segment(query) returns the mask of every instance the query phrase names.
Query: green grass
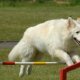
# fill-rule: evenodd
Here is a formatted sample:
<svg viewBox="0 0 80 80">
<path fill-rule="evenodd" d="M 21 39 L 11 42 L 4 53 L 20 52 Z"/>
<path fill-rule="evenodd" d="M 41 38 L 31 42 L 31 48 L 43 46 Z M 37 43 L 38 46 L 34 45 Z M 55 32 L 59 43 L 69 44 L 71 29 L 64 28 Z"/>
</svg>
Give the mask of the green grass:
<svg viewBox="0 0 80 80">
<path fill-rule="evenodd" d="M 13 66 L 8 66 L 10 65 L 6 66 L 0 65 L 0 80 L 59 80 L 59 73 L 61 68 L 65 66 L 63 65 L 58 64 L 56 65 L 33 65 L 33 67 L 32 74 L 28 76 L 28 75 L 23 76 L 25 77 L 19 78 L 18 73 L 19 75 L 19 67 L 21 67 L 17 65 Z M 6 61 L 7 59 L 8 61 L 7 56 L 10 51 L 10 49 L 1 49 L 0 52 L 0 60 Z M 43 57 L 42 61 L 51 61 L 51 59 L 48 55 L 44 55 L 44 59 Z"/>
<path fill-rule="evenodd" d="M 25 7 L 3 7 L 5 8 L 1 7 L 0 10 L 0 42 L 1 40 L 5 41 L 9 40 L 8 41 L 12 40 L 12 41 L 16 40 L 20 40 L 20 39 L 22 36 L 24 32 L 28 27 L 33 26 L 39 23 L 43 22 L 47 20 L 58 18 L 67 18 L 69 16 L 73 16 L 71 17 L 75 18 L 80 16 L 80 6 L 74 6 L 76 7 L 72 6 L 73 7 L 69 6 L 55 6 L 51 4 L 52 5 L 36 4 L 30 4 L 32 5 L 28 5 Z M 0 80 L 59 80 L 59 73 L 60 69 L 64 67 L 66 65 L 57 64 L 59 65 L 52 65 L 48 66 L 50 65 L 44 66 L 33 66 L 32 74 L 28 76 L 27 75 L 22 78 L 19 78 L 18 75 L 19 71 L 19 67 L 18 65 L 16 66 L 4 66 L 0 65 Z M 9 53 L 11 49 L 0 49 L 0 61 L 5 61 L 9 59 L 7 59 L 8 53 Z M 80 74 L 80 71 L 76 70 L 78 71 L 75 71 L 69 74 L 73 76 L 70 76 L 70 80 L 74 80 L 76 79 L 72 77 L 77 74 L 76 73 Z M 51 59 L 48 55 L 44 55 L 46 56 L 41 60 L 44 61 L 51 61 Z M 78 79 L 76 80 L 79 80 L 80 78 Z"/>
<path fill-rule="evenodd" d="M 69 72 L 67 76 L 68 76 L 68 80 L 79 80 L 80 78 L 80 68 L 76 69 L 72 71 Z"/>
<path fill-rule="evenodd" d="M 61 64 L 57 64 L 55 65 L 33 65 L 32 71 L 31 75 L 25 75 L 25 76 L 21 78 L 17 75 L 19 74 L 19 70 L 20 66 L 18 65 L 8 66 L 10 65 L 4 66 L 5 65 L 0 65 L 0 80 L 61 80 L 59 79 L 60 77 L 60 70 L 66 66 L 67 65 Z M 77 70 L 74 70 L 68 73 L 68 80 L 79 80 L 80 78 L 80 69 L 75 69 Z M 0 52 L 0 62 L 2 60 L 3 61 L 7 61 L 8 59 L 7 60 L 8 53 L 9 53 L 11 49 L 1 49 Z M 44 54 L 44 56 L 41 61 L 51 61 L 51 57 L 50 59 L 49 55 Z"/>
<path fill-rule="evenodd" d="M 40 5 L 36 4 L 35 5 L 31 4 L 33 5 L 28 5 L 25 7 L 19 7 L 21 8 L 17 7 L 3 7 L 5 8 L 1 7 L 0 10 L 0 40 L 5 40 L 3 41 L 8 40 L 18 40 L 22 37 L 23 33 L 28 27 L 33 26 L 39 23 L 43 22 L 47 20 L 58 18 L 66 18 L 70 16 L 73 16 L 71 17 L 76 18 L 80 16 L 80 6 L 74 6 L 76 7 L 72 6 L 73 7 L 69 6 L 58 6 L 50 5 L 46 5 L 40 4 L 42 5 L 38 4 Z"/>
</svg>

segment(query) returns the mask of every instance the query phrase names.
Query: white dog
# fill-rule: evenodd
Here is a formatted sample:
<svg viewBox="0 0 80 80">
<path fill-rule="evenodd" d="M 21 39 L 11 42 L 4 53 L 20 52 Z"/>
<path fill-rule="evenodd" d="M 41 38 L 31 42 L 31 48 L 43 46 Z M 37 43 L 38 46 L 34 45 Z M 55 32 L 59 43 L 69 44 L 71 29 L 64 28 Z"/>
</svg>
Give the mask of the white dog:
<svg viewBox="0 0 80 80">
<path fill-rule="evenodd" d="M 9 55 L 9 60 L 14 62 L 15 58 L 20 57 L 22 61 L 22 62 L 35 61 L 40 59 L 43 54 L 43 53 L 47 53 L 53 57 L 57 57 L 62 60 L 66 62 L 65 63 L 69 66 L 73 64 L 73 61 L 78 62 L 80 61 L 80 57 L 76 53 L 75 54 L 76 50 L 75 48 L 79 45 L 76 44 L 80 44 L 80 23 L 79 23 L 75 20 L 74 20 L 70 17 L 67 19 L 60 19 L 50 20 L 33 27 L 28 28 L 25 32 L 22 38 L 19 42 L 12 50 Z M 19 76 L 23 76 L 25 72 L 28 74 L 29 74 L 31 69 L 31 65 L 27 65 L 27 68 L 25 65 L 21 65 Z"/>
</svg>

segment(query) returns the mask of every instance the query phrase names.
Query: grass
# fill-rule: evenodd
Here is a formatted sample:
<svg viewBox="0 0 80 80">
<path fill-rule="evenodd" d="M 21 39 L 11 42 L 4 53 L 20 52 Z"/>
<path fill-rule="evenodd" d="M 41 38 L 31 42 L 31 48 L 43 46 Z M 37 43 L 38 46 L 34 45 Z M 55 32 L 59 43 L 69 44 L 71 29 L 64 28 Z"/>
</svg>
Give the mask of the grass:
<svg viewBox="0 0 80 80">
<path fill-rule="evenodd" d="M 80 68 L 77 69 L 69 72 L 67 76 L 68 76 L 68 80 L 75 80 L 73 79 L 79 80 L 80 78 L 80 74 L 79 76 L 80 72 Z"/>
<path fill-rule="evenodd" d="M 19 72 L 19 67 L 21 67 L 17 65 L 13 66 L 6 66 L 0 65 L 0 80 L 59 80 L 59 72 L 61 68 L 65 66 L 66 65 L 62 65 L 58 64 L 59 65 L 33 65 L 33 67 L 32 74 L 28 76 L 26 74 L 23 78 L 19 78 L 18 74 Z M 10 51 L 10 49 L 1 49 L 0 52 L 0 60 L 6 61 L 7 59 L 8 61 L 7 56 Z M 43 59 L 41 60 L 44 61 L 51 61 L 51 58 L 49 56 L 45 54 Z"/>
<path fill-rule="evenodd" d="M 28 27 L 33 26 L 39 23 L 43 22 L 47 20 L 58 18 L 67 18 L 69 16 L 73 16 L 71 17 L 75 18 L 80 16 L 80 6 L 60 6 L 62 5 L 58 6 L 55 6 L 51 4 L 52 5 L 34 4 L 30 4 L 32 5 L 28 5 L 25 7 L 1 7 L 0 10 L 0 41 L 7 41 L 7 40 L 9 41 L 20 40 L 20 39 L 22 36 L 24 32 Z M 16 66 L 4 66 L 0 65 L 0 80 L 59 80 L 59 73 L 60 69 L 64 67 L 66 65 L 57 64 L 59 65 L 55 65 L 39 66 L 41 65 L 37 66 L 33 66 L 33 70 L 31 75 L 27 76 L 27 75 L 22 78 L 19 78 L 18 75 L 19 71 L 19 67 L 18 65 Z M 7 59 L 8 53 L 9 53 L 11 49 L 7 49 L 9 48 L 5 49 L 0 49 L 0 60 L 1 60 L 5 61 L 9 59 Z M 68 75 L 74 75 L 72 76 L 70 76 L 70 80 L 75 80 L 75 77 L 73 78 L 76 74 L 76 73 L 80 74 L 80 71 L 78 70 L 77 70 L 73 72 Z M 51 60 L 49 56 L 45 54 L 45 57 L 41 60 L 44 61 L 51 61 Z M 78 74 L 76 77 L 80 77 Z M 79 80 L 79 79 L 80 78 L 76 79 Z"/>
<path fill-rule="evenodd" d="M 0 40 L 5 40 L 3 41 L 10 40 L 18 40 L 22 37 L 23 33 L 28 27 L 33 26 L 39 23 L 43 22 L 47 20 L 58 18 L 67 18 L 69 16 L 73 16 L 71 17 L 76 18 L 80 16 L 80 6 L 74 6 L 76 7 L 72 6 L 74 7 L 68 6 L 58 6 L 50 5 L 52 6 L 48 5 L 44 5 L 42 4 L 40 5 L 37 4 L 33 5 L 28 5 L 25 7 L 19 7 L 21 8 L 17 7 L 3 7 L 5 8 L 1 7 L 0 10 Z"/>
<path fill-rule="evenodd" d="M 60 80 L 60 70 L 66 66 L 67 65 L 61 64 L 58 64 L 54 65 L 33 65 L 33 67 L 31 75 L 25 75 L 25 76 L 21 78 L 18 76 L 19 72 L 19 70 L 20 66 L 18 65 L 9 66 L 9 65 L 6 66 L 0 65 L 0 80 Z M 70 72 L 69 72 L 67 76 L 68 76 L 68 80 L 76 80 L 74 79 L 79 80 L 80 78 L 80 74 L 79 76 L 80 72 L 80 69 L 75 69 L 77 70 L 74 70 Z M 7 49 L 9 48 L 5 49 L 1 49 L 0 52 L 0 60 L 5 61 L 9 60 L 7 59 L 8 53 L 9 53 L 11 49 Z M 48 55 L 44 54 L 44 56 L 41 61 L 51 61 L 51 59 Z"/>
</svg>

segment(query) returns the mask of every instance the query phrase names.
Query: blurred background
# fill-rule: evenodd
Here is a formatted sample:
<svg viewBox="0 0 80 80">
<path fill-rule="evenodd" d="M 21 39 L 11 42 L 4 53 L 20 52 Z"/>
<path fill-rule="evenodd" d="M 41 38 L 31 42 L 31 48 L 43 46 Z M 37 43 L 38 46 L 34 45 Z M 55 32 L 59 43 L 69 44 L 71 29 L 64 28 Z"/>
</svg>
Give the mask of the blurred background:
<svg viewBox="0 0 80 80">
<path fill-rule="evenodd" d="M 75 20 L 78 17 L 80 17 L 80 0 L 0 0 L 0 35 L 1 33 L 0 41 L 16 41 L 20 40 L 21 36 L 22 38 L 23 33 L 28 27 L 33 26 L 45 21 L 57 18 L 69 18 L 67 17 L 72 16 Z"/>
<path fill-rule="evenodd" d="M 80 4 L 80 0 L 0 0 L 0 6 L 20 6 L 25 5 L 26 7 L 26 3 L 50 3 L 48 2 L 55 4 L 62 4 L 75 5 L 79 5 Z"/>
</svg>

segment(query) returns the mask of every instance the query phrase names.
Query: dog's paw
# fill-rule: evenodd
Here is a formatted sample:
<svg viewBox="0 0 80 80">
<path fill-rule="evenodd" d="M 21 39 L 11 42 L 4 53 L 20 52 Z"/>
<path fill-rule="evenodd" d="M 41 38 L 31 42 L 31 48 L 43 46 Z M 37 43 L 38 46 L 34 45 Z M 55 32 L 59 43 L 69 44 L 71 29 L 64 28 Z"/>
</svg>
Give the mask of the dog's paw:
<svg viewBox="0 0 80 80">
<path fill-rule="evenodd" d="M 31 74 L 31 71 L 26 71 L 26 74 L 29 75 Z"/>
<path fill-rule="evenodd" d="M 28 65 L 27 68 L 26 74 L 29 75 L 30 75 L 32 70 L 32 66 L 30 65 Z"/>
<path fill-rule="evenodd" d="M 21 71 L 19 74 L 19 77 L 23 77 L 24 75 L 23 71 L 22 73 Z"/>
</svg>

